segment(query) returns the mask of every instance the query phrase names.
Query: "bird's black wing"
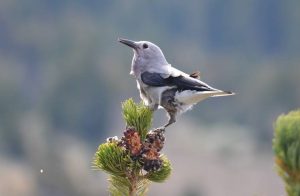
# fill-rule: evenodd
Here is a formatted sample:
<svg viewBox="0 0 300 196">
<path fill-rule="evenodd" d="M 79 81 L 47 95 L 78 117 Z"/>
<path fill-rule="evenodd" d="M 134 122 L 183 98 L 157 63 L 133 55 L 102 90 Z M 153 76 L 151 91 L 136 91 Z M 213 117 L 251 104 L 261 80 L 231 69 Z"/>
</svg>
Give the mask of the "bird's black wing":
<svg viewBox="0 0 300 196">
<path fill-rule="evenodd" d="M 171 85 L 169 79 L 170 78 L 164 78 L 160 75 L 162 74 L 156 73 L 145 72 L 141 74 L 141 78 L 143 82 L 144 83 L 150 86 L 160 87 L 165 86 L 169 86 Z"/>
<path fill-rule="evenodd" d="M 207 91 L 212 91 L 216 90 L 212 88 L 204 83 L 203 83 L 192 78 L 181 76 L 176 77 L 170 76 L 168 78 L 164 78 L 160 75 L 162 74 L 156 73 L 145 72 L 141 74 L 141 78 L 144 83 L 150 86 L 160 87 L 165 86 L 176 86 L 178 90 L 182 91 L 183 90 L 188 90 Z"/>
</svg>

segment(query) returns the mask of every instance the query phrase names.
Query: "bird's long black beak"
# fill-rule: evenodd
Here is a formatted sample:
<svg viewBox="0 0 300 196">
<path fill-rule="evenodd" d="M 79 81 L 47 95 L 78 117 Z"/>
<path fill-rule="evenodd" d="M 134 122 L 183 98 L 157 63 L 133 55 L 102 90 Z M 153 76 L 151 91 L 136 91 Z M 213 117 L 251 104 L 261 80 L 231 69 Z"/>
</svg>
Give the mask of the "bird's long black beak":
<svg viewBox="0 0 300 196">
<path fill-rule="evenodd" d="M 138 46 L 134 41 L 126 39 L 118 38 L 118 41 L 134 49 L 137 49 L 138 47 Z"/>
</svg>

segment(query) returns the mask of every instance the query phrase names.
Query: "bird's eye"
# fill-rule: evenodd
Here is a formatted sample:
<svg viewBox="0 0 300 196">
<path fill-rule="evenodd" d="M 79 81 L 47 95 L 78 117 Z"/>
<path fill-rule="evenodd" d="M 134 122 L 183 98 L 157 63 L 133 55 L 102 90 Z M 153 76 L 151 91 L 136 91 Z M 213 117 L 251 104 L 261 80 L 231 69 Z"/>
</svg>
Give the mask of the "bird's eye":
<svg viewBox="0 0 300 196">
<path fill-rule="evenodd" d="M 145 42 L 143 45 L 144 50 L 145 49 L 149 48 L 148 47 L 148 46 Z"/>
</svg>

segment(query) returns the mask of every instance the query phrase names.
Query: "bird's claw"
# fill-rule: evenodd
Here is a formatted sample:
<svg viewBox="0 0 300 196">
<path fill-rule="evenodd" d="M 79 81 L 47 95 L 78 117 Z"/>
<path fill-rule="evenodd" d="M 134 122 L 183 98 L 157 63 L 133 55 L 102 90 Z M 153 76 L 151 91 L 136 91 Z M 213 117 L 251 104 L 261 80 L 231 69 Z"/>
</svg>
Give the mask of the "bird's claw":
<svg viewBox="0 0 300 196">
<path fill-rule="evenodd" d="M 161 132 L 165 132 L 166 127 L 164 126 L 162 126 L 155 129 L 156 130 L 160 130 Z"/>
</svg>

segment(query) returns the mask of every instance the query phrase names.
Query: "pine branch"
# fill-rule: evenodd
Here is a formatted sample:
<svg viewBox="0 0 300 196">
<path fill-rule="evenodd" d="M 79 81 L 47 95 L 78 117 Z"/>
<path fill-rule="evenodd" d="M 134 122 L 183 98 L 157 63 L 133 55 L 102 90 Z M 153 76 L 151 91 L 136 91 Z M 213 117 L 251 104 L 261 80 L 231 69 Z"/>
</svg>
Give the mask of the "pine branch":
<svg viewBox="0 0 300 196">
<path fill-rule="evenodd" d="M 130 99 L 122 103 L 123 115 L 126 124 L 126 128 L 121 139 L 115 137 L 107 139 L 106 143 L 100 144 L 95 154 L 93 162 L 94 167 L 104 171 L 109 174 L 109 191 L 111 195 L 121 196 L 126 195 L 132 196 L 145 195 L 148 189 L 150 182 L 162 182 L 166 180 L 171 173 L 171 165 L 166 156 L 159 154 L 163 147 L 165 139 L 164 134 L 164 130 L 158 129 L 149 131 L 152 121 L 152 111 L 141 103 L 137 104 L 131 99 Z"/>
<path fill-rule="evenodd" d="M 279 116 L 275 123 L 275 132 L 273 142 L 273 149 L 276 157 L 275 158 L 276 167 L 278 174 L 282 177 L 285 182 L 286 190 L 289 196 L 300 196 L 300 110 L 297 111 L 293 111 L 286 115 Z"/>
</svg>

